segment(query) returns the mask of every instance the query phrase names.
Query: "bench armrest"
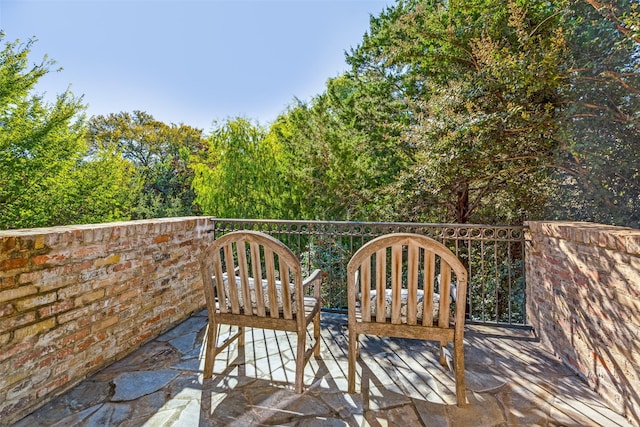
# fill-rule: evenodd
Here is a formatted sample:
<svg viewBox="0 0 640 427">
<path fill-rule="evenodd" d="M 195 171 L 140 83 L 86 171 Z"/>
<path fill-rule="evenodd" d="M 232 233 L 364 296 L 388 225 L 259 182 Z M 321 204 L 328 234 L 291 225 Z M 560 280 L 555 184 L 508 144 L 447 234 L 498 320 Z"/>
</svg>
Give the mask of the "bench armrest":
<svg viewBox="0 0 640 427">
<path fill-rule="evenodd" d="M 313 291 L 314 289 L 313 296 L 316 298 L 320 299 L 320 286 L 324 278 L 324 274 L 321 269 L 317 269 L 309 276 L 303 281 L 303 288 L 306 294 L 308 291 L 310 286 L 313 286 Z"/>
</svg>

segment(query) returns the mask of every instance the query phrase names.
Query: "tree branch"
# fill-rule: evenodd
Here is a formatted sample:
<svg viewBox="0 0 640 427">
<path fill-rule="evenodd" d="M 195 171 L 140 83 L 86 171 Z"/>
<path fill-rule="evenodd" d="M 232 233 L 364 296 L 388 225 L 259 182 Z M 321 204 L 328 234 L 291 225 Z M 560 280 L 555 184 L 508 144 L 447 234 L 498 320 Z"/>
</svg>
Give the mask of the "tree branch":
<svg viewBox="0 0 640 427">
<path fill-rule="evenodd" d="M 614 5 L 610 4 L 601 3 L 595 0 L 584 0 L 589 4 L 608 20 L 613 23 L 618 31 L 625 36 L 629 37 L 638 43 L 640 43 L 640 37 L 635 35 L 627 28 L 623 24 L 620 19 L 616 16 L 615 12 L 616 8 Z"/>
<path fill-rule="evenodd" d="M 624 88 L 636 94 L 640 94 L 640 89 L 633 87 L 627 83 L 623 80 L 623 77 L 629 77 L 634 75 L 632 74 L 622 74 L 611 71 L 605 71 L 602 73 L 606 76 L 611 78 L 616 81 Z"/>
</svg>

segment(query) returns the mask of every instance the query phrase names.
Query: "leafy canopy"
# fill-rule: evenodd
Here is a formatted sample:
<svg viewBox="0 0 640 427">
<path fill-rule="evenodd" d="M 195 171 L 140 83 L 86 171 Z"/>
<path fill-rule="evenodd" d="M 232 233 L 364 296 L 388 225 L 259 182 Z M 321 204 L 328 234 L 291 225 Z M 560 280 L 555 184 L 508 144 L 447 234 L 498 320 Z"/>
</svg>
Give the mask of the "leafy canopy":
<svg viewBox="0 0 640 427">
<path fill-rule="evenodd" d="M 191 186 L 194 174 L 190 162 L 192 156 L 197 157 L 206 151 L 206 143 L 201 130 L 183 124 L 177 125 L 173 124 L 169 125 L 154 119 L 152 115 L 140 110 L 132 113 L 122 112 L 105 116 L 96 116 L 89 119 L 87 136 L 90 151 L 104 151 L 113 157 L 120 157 L 130 163 L 136 180 L 142 186 L 136 194 L 135 205 L 132 209 L 131 214 L 133 219 L 175 216 L 188 216 L 200 213 L 199 207 L 195 203 L 195 194 Z"/>
<path fill-rule="evenodd" d="M 98 155 L 94 159 L 86 157 L 87 152 L 82 100 L 67 90 L 51 104 L 44 101 L 42 96 L 35 93 L 35 87 L 39 79 L 49 72 L 54 62 L 45 59 L 41 62 L 29 67 L 28 58 L 34 39 L 22 44 L 18 41 L 5 43 L 0 55 L 0 184 L 0 229 L 23 228 L 79 223 L 89 223 L 128 218 L 127 214 L 131 184 L 126 173 L 127 167 L 118 160 Z M 4 35 L 0 33 L 0 41 L 4 41 Z"/>
<path fill-rule="evenodd" d="M 281 158 L 282 150 L 277 141 L 268 137 L 264 129 L 243 118 L 230 119 L 215 128 L 209 138 L 207 152 L 201 159 L 195 159 L 194 165 L 195 175 L 193 182 L 193 187 L 196 193 L 196 202 L 201 206 L 204 213 L 220 217 L 239 218 L 281 218 L 283 208 L 286 204 L 286 183 L 281 178 L 284 165 Z"/>
</svg>

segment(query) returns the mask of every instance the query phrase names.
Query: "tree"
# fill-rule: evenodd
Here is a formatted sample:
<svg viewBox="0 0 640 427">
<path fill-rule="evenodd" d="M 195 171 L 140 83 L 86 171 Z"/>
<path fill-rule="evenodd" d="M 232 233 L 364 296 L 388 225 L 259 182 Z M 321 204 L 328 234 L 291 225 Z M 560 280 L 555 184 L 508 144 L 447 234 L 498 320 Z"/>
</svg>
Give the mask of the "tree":
<svg viewBox="0 0 640 427">
<path fill-rule="evenodd" d="M 526 219 L 548 217 L 578 219 L 634 226 L 640 225 L 640 139 L 640 46 L 639 5 L 632 1 L 613 2 L 586 0 L 552 2 L 516 0 L 508 1 L 479 0 L 471 2 L 401 1 L 372 20 L 370 31 L 347 58 L 352 67 L 351 76 L 364 100 L 367 92 L 380 129 L 397 124 L 403 134 L 393 143 L 408 155 L 410 165 L 395 183 L 380 192 L 396 195 L 394 211 L 405 221 L 502 222 L 519 223 Z M 384 110 L 378 106 L 391 106 L 395 108 Z"/>
<path fill-rule="evenodd" d="M 28 57 L 34 39 L 24 43 L 16 42 L 6 43 L 0 55 L 0 229 L 13 228 L 23 228 L 128 219 L 128 195 L 132 185 L 126 173 L 126 165 L 98 153 L 93 157 L 86 157 L 87 149 L 85 141 L 84 106 L 81 100 L 68 91 L 58 96 L 52 104 L 45 102 L 41 96 L 34 93 L 38 80 L 49 72 L 54 63 L 47 59 L 29 68 Z M 5 37 L 0 33 L 0 42 Z"/>
<path fill-rule="evenodd" d="M 566 63 L 566 79 L 563 92 L 565 108 L 561 114 L 562 146 L 558 153 L 561 166 L 557 171 L 558 188 L 548 214 L 557 218 L 569 218 L 640 227 L 640 48 L 638 3 L 630 1 L 611 2 L 571 1 L 564 17 L 564 26 L 571 54 Z"/>
<path fill-rule="evenodd" d="M 53 105 L 46 104 L 41 96 L 29 95 L 39 79 L 49 71 L 54 62 L 45 59 L 39 64 L 28 67 L 28 55 L 34 40 L 22 44 L 18 41 L 6 44 L 0 55 L 0 124 L 0 183 L 0 228 L 14 228 L 43 226 L 55 223 L 58 211 L 67 199 L 66 189 L 71 184 L 70 173 L 83 154 L 84 146 L 82 131 L 82 118 L 75 118 L 84 110 L 80 99 L 76 98 L 68 91 L 59 96 Z M 5 37 L 0 33 L 0 42 Z"/>
<path fill-rule="evenodd" d="M 384 191 L 385 186 L 394 181 L 406 163 L 406 155 L 397 145 L 397 137 L 401 124 L 397 122 L 390 125 L 377 118 L 393 108 L 381 102 L 374 104 L 368 93 L 360 90 L 358 83 L 347 75 L 328 80 L 326 92 L 317 96 L 307 103 L 299 102 L 280 117 L 269 132 L 282 141 L 288 160 L 286 171 L 293 186 L 302 190 L 296 199 L 301 201 L 301 211 L 304 218 L 331 220 L 385 220 L 394 219 L 393 213 L 389 213 L 389 194 Z"/>
<path fill-rule="evenodd" d="M 550 2 L 481 0 L 465 3 L 441 1 L 402 1 L 372 20 L 371 29 L 361 44 L 348 55 L 353 77 L 365 88 L 386 85 L 394 88 L 390 95 L 404 108 L 386 119 L 392 124 L 400 114 L 408 124 L 402 128 L 401 145 L 411 160 L 410 165 L 392 185 L 396 200 L 395 211 L 406 220 L 436 219 L 461 223 L 472 221 L 520 222 L 525 218 L 537 215 L 545 202 L 550 170 L 554 165 L 555 131 L 557 127 L 556 111 L 560 106 L 559 90 L 562 84 L 560 69 L 566 50 L 564 36 L 558 28 L 557 8 Z"/>
<path fill-rule="evenodd" d="M 86 157 L 76 165 L 70 176 L 73 185 L 68 187 L 68 197 L 63 210 L 60 215 L 60 224 L 85 224 L 126 220 L 131 218 L 131 214 L 143 184 L 138 180 L 134 165 L 122 157 L 121 153 L 116 150 L 104 149 L 99 149 L 90 158 Z"/>
<path fill-rule="evenodd" d="M 236 118 L 220 124 L 214 129 L 209 137 L 207 155 L 199 159 L 194 159 L 195 176 L 193 182 L 196 195 L 196 202 L 201 206 L 204 213 L 218 217 L 239 218 L 286 218 L 286 208 L 288 210 L 287 187 L 283 171 L 282 149 L 277 140 L 268 137 L 264 129 L 243 118 Z"/>
<path fill-rule="evenodd" d="M 145 218 L 192 215 L 200 213 L 199 207 L 194 204 L 195 194 L 191 187 L 194 172 L 189 163 L 191 157 L 201 155 L 206 148 L 206 142 L 202 135 L 202 131 L 185 125 L 166 124 L 156 120 L 150 114 L 140 111 L 129 113 L 123 112 L 106 116 L 95 116 L 90 119 L 88 127 L 88 142 L 92 153 L 102 149 L 112 153 L 121 153 L 122 157 L 134 165 L 138 180 L 143 186 L 137 194 L 136 205 L 132 212 L 132 218 Z"/>
</svg>

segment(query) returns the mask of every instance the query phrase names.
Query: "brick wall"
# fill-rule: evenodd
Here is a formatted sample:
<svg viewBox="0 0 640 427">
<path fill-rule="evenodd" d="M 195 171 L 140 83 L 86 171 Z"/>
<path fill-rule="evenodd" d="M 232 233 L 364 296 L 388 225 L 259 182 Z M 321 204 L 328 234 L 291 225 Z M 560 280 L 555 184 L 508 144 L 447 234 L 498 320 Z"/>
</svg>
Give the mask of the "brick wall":
<svg viewBox="0 0 640 427">
<path fill-rule="evenodd" d="M 0 425 L 16 421 L 96 371 L 117 360 L 169 329 L 205 305 L 197 258 L 202 245 L 213 238 L 213 233 L 205 232 L 211 228 L 207 218 L 177 218 L 169 219 L 35 229 L 0 231 Z"/>
<path fill-rule="evenodd" d="M 636 425 L 640 425 L 640 230 L 587 223 L 567 222 L 529 222 L 526 243 L 527 315 L 543 344 L 561 358 L 580 375 L 617 410 L 625 414 Z"/>
</svg>

